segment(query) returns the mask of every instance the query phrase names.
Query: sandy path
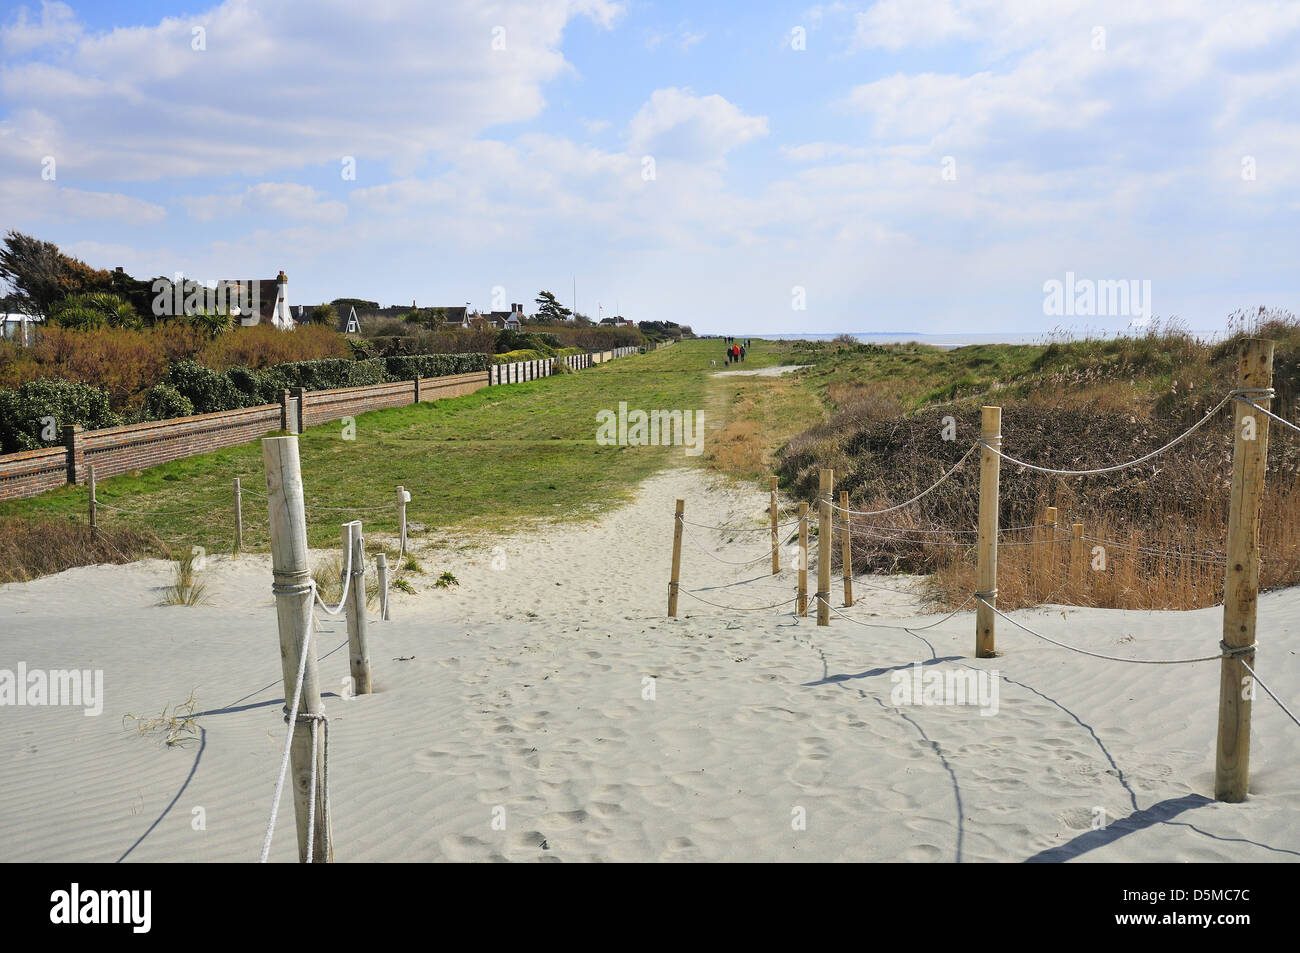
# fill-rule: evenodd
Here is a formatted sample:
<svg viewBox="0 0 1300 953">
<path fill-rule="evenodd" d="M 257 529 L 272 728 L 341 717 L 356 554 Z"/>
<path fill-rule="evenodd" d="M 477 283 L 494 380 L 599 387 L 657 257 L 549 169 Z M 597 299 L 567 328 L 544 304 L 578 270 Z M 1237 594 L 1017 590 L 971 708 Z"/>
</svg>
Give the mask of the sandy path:
<svg viewBox="0 0 1300 953">
<path fill-rule="evenodd" d="M 1006 860 L 1300 860 L 1300 732 L 1264 698 L 1255 707 L 1252 798 L 1239 806 L 1211 802 L 1219 666 L 1124 666 L 1067 653 L 1000 625 L 1001 659 L 975 662 L 970 614 L 916 634 L 833 620 L 827 629 L 784 615 L 714 609 L 683 596 L 681 620 L 664 618 L 673 499 L 684 496 L 691 521 L 762 528 L 766 495 L 677 469 L 646 481 L 635 502 L 593 522 L 425 557 L 428 572 L 417 595 L 394 594 L 393 622 L 370 624 L 377 694 L 352 701 L 342 696 L 347 664 L 342 623 L 323 623 L 321 668 L 332 725 L 332 795 L 338 860 Z M 169 570 L 162 562 L 80 569 L 28 584 L 0 586 L 0 667 L 98 667 L 105 672 L 105 714 L 91 718 L 72 708 L 2 708 L 0 839 L 7 860 L 253 860 L 260 847 L 283 736 L 277 643 L 266 559 L 216 560 L 206 572 L 214 606 L 157 608 Z M 1046 609 L 1016 614 L 1055 638 L 1134 657 L 1209 654 L 1219 639 L 1220 614 Z M 687 543 L 682 585 L 709 600 L 739 606 L 778 602 L 793 596 L 793 574 L 770 577 L 763 532 L 728 535 L 687 527 L 704 549 L 728 559 L 764 557 L 750 567 L 725 566 Z M 891 671 L 926 659 L 936 671 L 966 666 L 1001 672 L 999 708 L 990 718 L 969 706 L 893 705 Z M 1300 592 L 1263 596 L 1260 608 L 1261 675 L 1292 701 L 1300 684 Z M 154 714 L 195 690 L 201 742 L 171 750 L 122 727 L 124 713 Z M 931 623 L 908 580 L 862 578 L 854 619 Z M 273 859 L 294 859 L 291 805 L 276 836 Z M 461 581 L 448 591 L 430 588 L 444 568 Z M 1093 831 L 1097 808 L 1114 824 Z"/>
<path fill-rule="evenodd" d="M 752 370 L 740 370 L 722 371 L 711 374 L 712 377 L 746 376 L 771 377 L 781 376 L 801 369 L 809 365 L 781 365 Z"/>
</svg>

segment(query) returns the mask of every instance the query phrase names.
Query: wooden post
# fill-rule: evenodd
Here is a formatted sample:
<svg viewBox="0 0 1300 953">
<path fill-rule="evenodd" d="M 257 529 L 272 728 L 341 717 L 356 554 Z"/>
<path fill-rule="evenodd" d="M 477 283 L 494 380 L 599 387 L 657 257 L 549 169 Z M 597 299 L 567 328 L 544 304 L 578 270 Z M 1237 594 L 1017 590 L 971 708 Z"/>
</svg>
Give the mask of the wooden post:
<svg viewBox="0 0 1300 953">
<path fill-rule="evenodd" d="M 681 554 L 681 546 L 683 533 L 684 507 L 684 499 L 676 499 L 671 568 L 669 589 L 668 616 L 673 618 L 677 617 Z"/>
<path fill-rule="evenodd" d="M 353 682 L 354 695 L 372 694 L 372 684 L 367 635 L 365 568 L 365 554 L 362 521 L 353 521 L 343 525 L 343 543 L 350 554 L 351 574 L 350 585 L 345 607 L 349 646 L 350 670 Z"/>
<path fill-rule="evenodd" d="M 777 476 L 770 476 L 770 497 L 769 506 L 770 528 L 772 551 L 772 575 L 778 574 L 780 569 L 779 550 L 778 505 L 778 480 Z"/>
<path fill-rule="evenodd" d="M 88 489 L 89 493 L 88 508 L 89 529 L 92 542 L 98 538 L 97 519 L 97 491 L 94 465 L 89 463 L 87 467 L 88 477 Z"/>
<path fill-rule="evenodd" d="M 397 486 L 397 499 L 399 515 L 400 533 L 399 560 L 406 553 L 407 543 L 407 528 L 406 507 L 409 497 L 403 486 Z"/>
<path fill-rule="evenodd" d="M 830 610 L 831 563 L 834 541 L 831 504 L 834 478 L 832 469 L 821 469 L 819 475 L 818 525 L 819 529 L 817 612 L 817 626 L 829 626 Z"/>
<path fill-rule="evenodd" d="M 389 621 L 389 605 L 388 596 L 389 592 L 386 556 L 385 552 L 380 552 L 375 555 L 378 588 L 380 597 L 380 614 L 383 621 Z"/>
<path fill-rule="evenodd" d="M 798 591 L 797 608 L 799 617 L 806 617 L 808 613 L 807 598 L 808 532 L 808 523 L 807 516 L 809 508 L 807 502 L 801 502 L 798 509 L 799 527 L 798 578 Z"/>
<path fill-rule="evenodd" d="M 848 491 L 840 490 L 840 503 L 841 515 L 843 520 L 841 534 L 841 553 L 844 606 L 851 607 L 854 603 L 852 585 L 853 580 L 851 542 L 851 530 Z"/>
<path fill-rule="evenodd" d="M 1242 662 L 1254 669 L 1256 617 L 1259 577 L 1259 514 L 1265 479 L 1270 419 L 1239 400 L 1234 400 L 1234 447 L 1224 588 L 1223 641 L 1225 654 L 1221 661 L 1219 718 L 1216 751 L 1215 795 L 1218 800 L 1235 803 L 1245 800 L 1248 794 L 1251 714 L 1254 687 Z M 1247 339 L 1238 356 L 1238 389 L 1252 391 L 1272 388 L 1273 341 Z M 1272 398 L 1250 392 L 1249 399 L 1268 410 Z"/>
<path fill-rule="evenodd" d="M 982 408 L 981 427 L 981 439 L 979 516 L 977 543 L 977 590 L 976 615 L 977 627 L 976 658 L 987 658 L 996 656 L 995 637 L 995 615 L 993 607 L 996 603 L 1000 458 L 993 448 L 1001 448 L 1001 407 L 986 406 Z"/>
<path fill-rule="evenodd" d="M 240 478 L 233 478 L 235 531 L 234 556 L 238 555 L 242 549 L 243 528 L 242 523 L 242 490 Z"/>
<path fill-rule="evenodd" d="M 1084 578 L 1084 542 L 1083 535 L 1084 523 L 1073 523 L 1072 528 L 1071 551 L 1070 557 L 1071 567 L 1071 577 L 1074 583 L 1081 584 Z"/>
<path fill-rule="evenodd" d="M 266 437 L 262 442 L 267 485 L 273 572 L 273 590 L 276 600 L 286 713 L 292 706 L 292 694 L 297 684 L 297 674 L 312 620 L 313 589 L 309 566 L 306 521 L 297 437 Z M 332 862 L 333 858 L 330 819 L 325 809 L 324 786 L 319 784 L 314 792 L 311 787 L 313 768 L 318 781 L 324 776 L 324 744 L 318 746 L 316 764 L 312 763 L 311 723 L 302 718 L 291 727 L 290 768 L 296 818 L 300 862 L 305 862 L 308 855 L 308 820 L 313 798 L 315 802 L 315 820 L 312 853 L 313 862 Z M 316 643 L 308 644 L 299 709 L 302 715 L 325 714 L 320 698 Z"/>
</svg>

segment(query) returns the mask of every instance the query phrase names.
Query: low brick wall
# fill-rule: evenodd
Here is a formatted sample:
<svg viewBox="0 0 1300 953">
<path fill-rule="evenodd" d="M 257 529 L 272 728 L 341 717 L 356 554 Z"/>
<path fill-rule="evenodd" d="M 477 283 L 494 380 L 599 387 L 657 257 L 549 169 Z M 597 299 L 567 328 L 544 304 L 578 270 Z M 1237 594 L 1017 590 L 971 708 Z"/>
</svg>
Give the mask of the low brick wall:
<svg viewBox="0 0 1300 953">
<path fill-rule="evenodd" d="M 81 461 L 94 466 L 97 480 L 183 458 L 246 443 L 281 427 L 281 406 L 276 403 L 240 409 L 78 433 L 79 459 L 75 477 L 77 483 L 86 484 L 89 472 Z"/>
<path fill-rule="evenodd" d="M 463 374 L 422 380 L 419 398 L 421 402 L 425 402 L 470 394 L 488 386 L 487 375 L 481 371 Z"/>
<path fill-rule="evenodd" d="M 406 406 L 415 403 L 416 381 L 400 381 L 388 383 L 332 390 L 308 391 L 303 394 L 302 422 L 304 427 L 310 427 L 349 416 L 354 416 L 370 411 Z"/>
<path fill-rule="evenodd" d="M 21 452 L 0 456 L 0 500 L 33 496 L 67 484 L 67 449 L 60 446 Z"/>
</svg>

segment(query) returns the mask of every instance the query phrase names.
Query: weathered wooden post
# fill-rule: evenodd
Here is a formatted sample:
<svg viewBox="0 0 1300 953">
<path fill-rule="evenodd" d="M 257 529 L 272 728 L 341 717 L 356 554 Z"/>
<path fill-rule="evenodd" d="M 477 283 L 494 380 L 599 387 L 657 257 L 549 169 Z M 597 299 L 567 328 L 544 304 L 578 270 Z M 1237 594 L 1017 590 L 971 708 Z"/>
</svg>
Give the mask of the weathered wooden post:
<svg viewBox="0 0 1300 953">
<path fill-rule="evenodd" d="M 847 491 L 841 490 L 840 495 L 840 507 L 843 520 L 841 534 L 841 553 L 843 588 L 843 598 L 845 607 L 850 607 L 854 604 L 852 586 L 853 577 L 852 566 L 851 539 L 851 528 L 849 506 L 849 496 Z"/>
<path fill-rule="evenodd" d="M 799 503 L 798 514 L 799 521 L 798 574 L 798 591 L 797 608 L 799 617 L 806 617 L 808 613 L 807 598 L 808 532 L 808 502 Z"/>
<path fill-rule="evenodd" d="M 668 615 L 673 618 L 677 617 L 681 554 L 681 546 L 684 524 L 684 499 L 677 499 L 675 508 L 673 541 L 668 604 Z"/>
<path fill-rule="evenodd" d="M 372 694 L 372 684 L 367 635 L 365 567 L 365 554 L 362 521 L 353 521 L 343 525 L 343 543 L 346 552 L 350 552 L 350 575 L 348 595 L 345 601 L 345 609 L 349 646 L 350 671 L 352 676 L 354 695 Z"/>
<path fill-rule="evenodd" d="M 397 486 L 397 500 L 400 530 L 399 560 L 406 553 L 407 543 L 407 527 L 406 506 L 410 499 L 410 495 L 405 490 L 403 486 Z"/>
<path fill-rule="evenodd" d="M 291 726 L 290 769 L 294 798 L 300 862 L 308 860 L 309 817 L 315 809 L 311 853 L 313 862 L 332 862 L 333 855 L 330 819 L 326 811 L 323 783 L 312 788 L 312 775 L 319 780 L 324 778 L 324 744 L 318 746 L 315 763 L 312 758 L 312 719 L 325 713 L 320 697 L 316 644 L 307 642 L 312 622 L 313 585 L 309 565 L 305 510 L 297 437 L 270 437 L 262 440 L 270 522 L 273 577 L 272 589 L 276 599 L 286 716 L 292 708 L 300 664 L 305 651 L 306 657 L 299 706 L 299 719 Z"/>
<path fill-rule="evenodd" d="M 995 637 L 995 611 L 997 588 L 997 558 L 1000 458 L 995 450 L 1001 447 L 1001 407 L 986 406 L 982 408 L 981 437 L 979 518 L 977 542 L 977 592 L 976 615 L 977 629 L 976 658 L 987 658 L 996 656 Z"/>
<path fill-rule="evenodd" d="M 819 537 L 817 609 L 817 626 L 829 626 L 830 610 L 829 602 L 831 579 L 831 564 L 834 541 L 831 504 L 834 478 L 832 469 L 821 469 L 819 475 L 818 519 Z"/>
<path fill-rule="evenodd" d="M 385 552 L 380 552 L 375 555 L 376 564 L 377 582 L 380 598 L 380 614 L 383 621 L 389 621 L 389 601 L 388 570 Z"/>
<path fill-rule="evenodd" d="M 1234 450 L 1226 558 L 1218 736 L 1216 748 L 1215 796 L 1219 801 L 1240 802 L 1248 795 L 1251 714 L 1254 689 L 1253 680 L 1242 663 L 1254 669 L 1256 642 L 1255 634 L 1259 576 L 1259 544 L 1258 521 L 1266 471 L 1270 419 L 1240 400 L 1234 400 Z M 1273 341 L 1249 339 L 1244 342 L 1238 356 L 1238 390 L 1267 410 L 1271 405 Z"/>
<path fill-rule="evenodd" d="M 235 536 L 233 555 L 237 557 L 242 549 L 243 530 L 242 519 L 242 492 L 241 479 L 236 477 L 233 481 Z"/>
<path fill-rule="evenodd" d="M 97 489 L 94 465 L 88 463 L 87 468 L 88 476 L 87 480 L 89 496 L 88 505 L 88 514 L 90 538 L 92 542 L 98 538 L 97 519 Z"/>
<path fill-rule="evenodd" d="M 770 492 L 769 509 L 770 531 L 772 550 L 772 575 L 778 574 L 780 566 L 779 551 L 778 505 L 778 477 L 774 475 L 770 477 Z"/>
</svg>

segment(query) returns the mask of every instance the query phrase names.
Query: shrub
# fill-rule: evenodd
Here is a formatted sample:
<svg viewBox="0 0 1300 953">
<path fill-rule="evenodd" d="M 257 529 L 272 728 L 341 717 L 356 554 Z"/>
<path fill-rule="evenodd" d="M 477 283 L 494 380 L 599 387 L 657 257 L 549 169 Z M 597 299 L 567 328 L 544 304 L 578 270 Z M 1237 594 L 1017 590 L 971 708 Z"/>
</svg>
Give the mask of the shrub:
<svg viewBox="0 0 1300 953">
<path fill-rule="evenodd" d="M 489 360 L 488 355 L 481 353 L 454 353 L 450 354 L 427 354 L 391 356 L 383 359 L 389 380 L 412 380 L 416 377 L 434 377 L 484 371 L 488 368 Z"/>
<path fill-rule="evenodd" d="M 171 386 L 191 402 L 194 413 L 207 413 L 238 408 L 252 404 L 227 376 L 193 361 L 177 361 L 170 366 L 163 382 Z"/>
<path fill-rule="evenodd" d="M 139 416 L 139 420 L 162 420 L 193 415 L 195 411 L 192 402 L 171 385 L 160 383 L 147 390 Z"/>
<path fill-rule="evenodd" d="M 121 421 L 111 412 L 107 395 L 101 390 L 79 382 L 48 378 L 25 383 L 15 391 L 0 391 L 0 448 L 7 453 L 59 444 L 64 426 L 79 425 L 86 429 L 96 429 L 118 425 Z M 43 439 L 43 434 L 51 420 L 54 426 L 52 440 Z"/>
</svg>

